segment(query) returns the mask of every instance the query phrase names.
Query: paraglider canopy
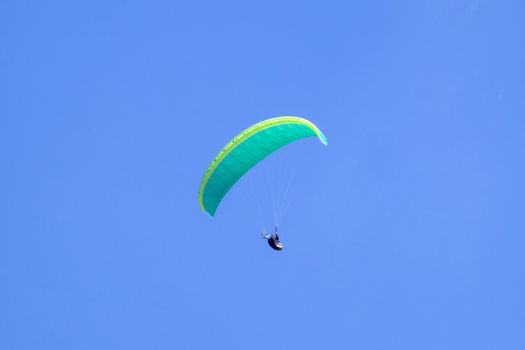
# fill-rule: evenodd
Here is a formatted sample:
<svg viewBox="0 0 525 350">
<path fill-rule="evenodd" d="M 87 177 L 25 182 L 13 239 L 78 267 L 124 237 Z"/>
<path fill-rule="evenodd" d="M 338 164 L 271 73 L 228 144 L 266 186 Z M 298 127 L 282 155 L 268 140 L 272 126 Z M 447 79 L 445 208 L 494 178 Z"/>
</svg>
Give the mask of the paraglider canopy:
<svg viewBox="0 0 525 350">
<path fill-rule="evenodd" d="M 210 215 L 214 216 L 219 204 L 230 189 L 246 172 L 266 157 L 278 149 L 298 139 L 315 136 L 326 146 L 327 140 L 324 134 L 311 122 L 303 118 L 287 116 L 265 120 L 248 128 L 235 137 L 224 147 L 220 151 L 209 165 L 202 178 L 198 194 L 198 199 L 201 209 Z"/>
</svg>

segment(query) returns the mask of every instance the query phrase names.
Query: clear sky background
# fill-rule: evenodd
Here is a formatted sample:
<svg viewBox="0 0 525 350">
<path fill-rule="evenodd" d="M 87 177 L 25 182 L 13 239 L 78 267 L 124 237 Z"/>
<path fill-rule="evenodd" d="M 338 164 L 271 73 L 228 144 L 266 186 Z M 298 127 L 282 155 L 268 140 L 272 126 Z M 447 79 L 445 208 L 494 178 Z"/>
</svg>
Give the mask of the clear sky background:
<svg viewBox="0 0 525 350">
<path fill-rule="evenodd" d="M 0 11 L 0 349 L 478 349 L 525 349 L 525 69 L 525 6 L 523 1 L 492 0 L 406 1 L 3 1 Z M 329 138 L 328 148 L 312 138 L 294 143 L 260 164 L 232 190 L 212 220 L 198 209 L 197 188 L 208 163 L 228 140 L 253 123 L 281 115 L 295 115 L 311 119 Z M 261 219 L 271 228 L 271 201 L 263 198 L 288 177 L 294 174 L 289 196 L 291 204 L 280 229 L 286 250 L 274 253 L 260 237 Z M 256 214 L 248 192 L 263 200 L 263 213 Z"/>
</svg>

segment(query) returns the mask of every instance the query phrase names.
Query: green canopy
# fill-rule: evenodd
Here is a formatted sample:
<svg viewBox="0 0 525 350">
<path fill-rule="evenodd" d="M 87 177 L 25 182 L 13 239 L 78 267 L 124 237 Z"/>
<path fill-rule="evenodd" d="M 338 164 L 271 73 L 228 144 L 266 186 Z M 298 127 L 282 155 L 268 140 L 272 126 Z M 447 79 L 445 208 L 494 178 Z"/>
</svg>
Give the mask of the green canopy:
<svg viewBox="0 0 525 350">
<path fill-rule="evenodd" d="M 220 151 L 210 164 L 202 178 L 198 194 L 199 204 L 202 210 L 213 216 L 225 195 L 240 178 L 250 169 L 263 159 L 278 149 L 296 140 L 316 135 L 323 144 L 327 146 L 327 140 L 324 134 L 312 123 L 306 119 L 289 116 L 283 116 L 262 121 L 248 128 L 235 137 L 224 147 Z"/>
</svg>

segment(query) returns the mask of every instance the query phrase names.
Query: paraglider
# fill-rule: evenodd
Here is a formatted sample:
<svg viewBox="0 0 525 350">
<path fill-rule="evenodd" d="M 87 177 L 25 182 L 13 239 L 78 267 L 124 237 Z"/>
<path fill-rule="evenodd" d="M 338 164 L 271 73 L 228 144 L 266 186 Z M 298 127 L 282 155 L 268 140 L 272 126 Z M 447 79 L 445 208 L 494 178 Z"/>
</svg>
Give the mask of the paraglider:
<svg viewBox="0 0 525 350">
<path fill-rule="evenodd" d="M 262 234 L 262 238 L 267 240 L 270 247 L 275 250 L 282 250 L 284 247 L 283 243 L 279 241 L 278 229 L 276 225 L 274 232 L 275 233 L 269 234 L 268 234 L 264 232 Z"/>
<path fill-rule="evenodd" d="M 227 193 L 241 177 L 259 162 L 283 146 L 300 139 L 314 136 L 318 138 L 322 144 L 327 145 L 327 140 L 324 134 L 311 122 L 302 118 L 290 116 L 283 116 L 262 121 L 246 129 L 236 136 L 222 148 L 209 165 L 202 178 L 198 193 L 198 200 L 200 208 L 210 216 L 214 216 L 221 202 Z M 267 240 L 274 249 L 281 250 L 283 246 L 279 238 L 276 230 Z"/>
</svg>

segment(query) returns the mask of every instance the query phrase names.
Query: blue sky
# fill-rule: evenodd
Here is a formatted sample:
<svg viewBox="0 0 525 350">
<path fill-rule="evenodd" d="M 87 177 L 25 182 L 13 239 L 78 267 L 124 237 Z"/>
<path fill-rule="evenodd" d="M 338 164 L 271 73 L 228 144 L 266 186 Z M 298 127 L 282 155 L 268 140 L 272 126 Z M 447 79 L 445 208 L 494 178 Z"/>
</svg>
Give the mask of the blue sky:
<svg viewBox="0 0 525 350">
<path fill-rule="evenodd" d="M 525 136 L 525 39 L 524 4 L 519 1 L 249 1 L 193 2 L 161 1 L 4 1 L 0 5 L 0 210 L 0 349 L 525 349 L 525 227 L 524 220 Z M 199 210 L 196 191 L 208 162 L 229 139 L 253 123 L 283 114 L 310 118 L 328 136 L 328 148 L 313 139 L 298 141 L 267 159 L 237 184 L 212 220 Z M 286 250 L 274 253 L 259 236 L 261 219 L 271 227 L 271 200 L 266 197 L 293 176 L 289 197 L 290 206 L 280 229 Z M 255 210 L 249 192 L 264 203 L 261 214 Z"/>
</svg>

